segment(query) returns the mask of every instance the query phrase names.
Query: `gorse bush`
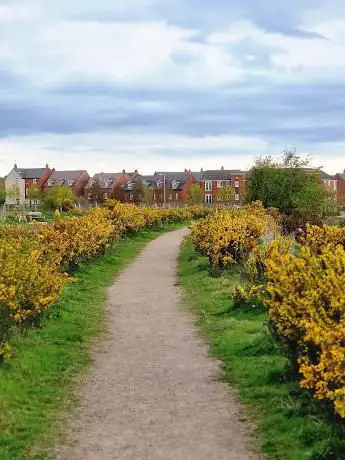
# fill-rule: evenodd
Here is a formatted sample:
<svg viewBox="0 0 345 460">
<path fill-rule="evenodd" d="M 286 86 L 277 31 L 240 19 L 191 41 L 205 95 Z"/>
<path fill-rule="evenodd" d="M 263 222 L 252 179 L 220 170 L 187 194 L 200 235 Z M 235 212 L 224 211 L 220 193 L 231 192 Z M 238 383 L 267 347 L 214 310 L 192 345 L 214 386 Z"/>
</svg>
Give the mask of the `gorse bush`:
<svg viewBox="0 0 345 460">
<path fill-rule="evenodd" d="M 73 215 L 63 218 L 56 214 L 54 225 L 15 226 L 7 225 L 0 226 L 0 362 L 12 353 L 8 341 L 13 330 L 27 327 L 39 319 L 44 311 L 58 302 L 61 288 L 68 278 L 65 272 L 70 272 L 81 263 L 94 259 L 117 241 L 123 234 L 136 232 L 148 227 L 155 228 L 166 222 L 178 222 L 195 217 L 202 217 L 211 211 L 197 206 L 181 209 L 145 209 L 110 201 L 102 208 L 94 208 L 77 216 Z"/>
<path fill-rule="evenodd" d="M 204 220 L 195 224 L 192 229 L 190 239 L 196 246 L 200 253 L 208 257 L 211 264 L 222 268 L 236 263 L 243 262 L 255 248 L 259 245 L 261 240 L 273 238 L 277 231 L 277 224 L 275 218 L 266 212 L 259 202 L 245 208 L 228 210 L 220 207 L 217 212 Z"/>
<path fill-rule="evenodd" d="M 221 210 L 194 225 L 190 238 L 202 254 L 208 257 L 211 264 L 223 267 L 237 263 L 242 266 L 245 282 L 243 286 L 236 286 L 233 292 L 233 307 L 238 308 L 242 306 L 263 306 L 267 309 L 272 332 L 284 346 L 293 366 L 300 378 L 300 385 L 311 391 L 315 398 L 322 401 L 339 416 L 345 418 L 345 231 L 341 227 L 308 225 L 298 233 L 297 238 L 278 234 L 277 217 L 274 212 L 265 211 L 259 204 L 236 211 Z"/>
</svg>

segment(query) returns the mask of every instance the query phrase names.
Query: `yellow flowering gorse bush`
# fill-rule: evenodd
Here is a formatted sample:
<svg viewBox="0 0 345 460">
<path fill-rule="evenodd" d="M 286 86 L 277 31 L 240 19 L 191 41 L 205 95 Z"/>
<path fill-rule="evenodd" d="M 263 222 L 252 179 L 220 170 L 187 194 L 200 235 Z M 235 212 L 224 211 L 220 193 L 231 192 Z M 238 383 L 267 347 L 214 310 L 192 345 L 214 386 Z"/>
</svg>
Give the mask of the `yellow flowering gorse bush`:
<svg viewBox="0 0 345 460">
<path fill-rule="evenodd" d="M 231 209 L 221 208 L 213 215 L 195 224 L 192 228 L 190 239 L 196 246 L 200 253 L 208 257 L 211 264 L 221 267 L 225 267 L 237 263 L 244 261 L 249 255 L 259 244 L 262 239 L 269 238 L 276 233 L 277 226 L 274 218 L 265 211 L 261 204 L 255 203 L 254 205 L 239 209 Z"/>
<path fill-rule="evenodd" d="M 28 325 L 52 305 L 58 302 L 61 288 L 68 276 L 64 273 L 72 270 L 81 263 L 93 259 L 102 253 L 124 234 L 139 231 L 146 227 L 156 227 L 166 222 L 176 222 L 205 215 L 210 212 L 202 207 L 192 207 L 180 209 L 146 209 L 110 201 L 102 208 L 95 208 L 77 215 L 63 218 L 57 214 L 53 224 L 44 226 L 40 225 L 20 226 L 0 225 L 0 362 L 12 354 L 8 341 L 11 333 L 15 327 Z"/>
</svg>

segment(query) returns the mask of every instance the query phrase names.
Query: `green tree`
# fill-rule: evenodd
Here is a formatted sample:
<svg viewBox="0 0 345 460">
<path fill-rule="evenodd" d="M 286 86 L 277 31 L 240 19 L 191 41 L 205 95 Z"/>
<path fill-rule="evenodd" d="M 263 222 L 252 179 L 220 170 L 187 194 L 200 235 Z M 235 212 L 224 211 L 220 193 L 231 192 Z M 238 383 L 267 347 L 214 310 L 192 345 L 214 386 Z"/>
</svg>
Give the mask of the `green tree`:
<svg viewBox="0 0 345 460">
<path fill-rule="evenodd" d="M 200 186 L 196 183 L 194 183 L 190 188 L 187 198 L 188 202 L 192 203 L 190 204 L 195 204 L 202 203 L 203 201 L 203 192 Z"/>
<path fill-rule="evenodd" d="M 6 199 L 6 191 L 4 182 L 1 182 L 0 185 L 0 205 L 3 205 L 5 203 Z"/>
<path fill-rule="evenodd" d="M 59 209 L 64 211 L 64 208 L 69 209 L 74 206 L 76 199 L 71 189 L 67 186 L 52 186 L 44 195 L 43 200 L 43 204 L 46 209 L 53 210 Z"/>
<path fill-rule="evenodd" d="M 234 202 L 235 196 L 235 190 L 234 188 L 230 186 L 226 186 L 226 187 L 221 188 L 218 193 L 218 197 L 220 202 L 223 204 L 229 204 Z"/>
<path fill-rule="evenodd" d="M 146 206 L 152 206 L 152 205 L 154 202 L 154 190 L 150 187 L 143 187 L 142 203 Z"/>
<path fill-rule="evenodd" d="M 101 187 L 98 181 L 95 181 L 88 190 L 88 194 L 89 193 L 91 198 L 90 200 L 91 202 L 94 206 L 98 206 L 99 204 L 103 203 L 104 199 L 103 198 L 103 194 L 101 188 Z"/>
<path fill-rule="evenodd" d="M 249 173 L 247 199 L 248 202 L 257 201 L 262 201 L 265 207 L 271 207 L 276 208 L 286 216 L 290 216 L 289 221 L 293 229 L 295 220 L 296 226 L 301 225 L 308 221 L 315 222 L 322 218 L 326 208 L 325 203 L 330 200 L 330 194 L 322 182 L 319 169 L 311 168 L 309 159 L 300 157 L 294 149 L 293 151 L 286 151 L 280 161 L 275 161 L 270 157 L 259 158 Z"/>
<path fill-rule="evenodd" d="M 40 186 L 36 184 L 33 184 L 28 188 L 26 198 L 31 201 L 34 201 L 36 207 L 37 202 L 41 201 L 42 199 L 42 191 Z"/>
</svg>

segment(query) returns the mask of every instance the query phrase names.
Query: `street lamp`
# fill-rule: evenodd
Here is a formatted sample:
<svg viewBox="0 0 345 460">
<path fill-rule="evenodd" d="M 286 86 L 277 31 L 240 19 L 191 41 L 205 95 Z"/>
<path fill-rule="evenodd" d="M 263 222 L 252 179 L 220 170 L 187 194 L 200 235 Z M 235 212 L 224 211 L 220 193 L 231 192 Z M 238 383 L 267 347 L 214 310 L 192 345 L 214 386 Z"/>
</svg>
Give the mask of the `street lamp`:
<svg viewBox="0 0 345 460">
<path fill-rule="evenodd" d="M 160 173 L 157 175 L 162 176 L 163 176 L 164 183 L 163 187 L 164 187 L 163 193 L 164 199 L 163 197 L 164 201 L 163 207 L 165 208 L 166 206 L 166 174 L 164 173 Z"/>
</svg>

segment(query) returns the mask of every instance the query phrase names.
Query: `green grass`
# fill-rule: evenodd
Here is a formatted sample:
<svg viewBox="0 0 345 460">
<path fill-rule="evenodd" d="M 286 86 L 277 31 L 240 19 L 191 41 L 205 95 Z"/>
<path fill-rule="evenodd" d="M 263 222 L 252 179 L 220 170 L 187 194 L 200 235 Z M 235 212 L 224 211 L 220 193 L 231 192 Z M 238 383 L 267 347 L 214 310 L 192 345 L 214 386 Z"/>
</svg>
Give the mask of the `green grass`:
<svg viewBox="0 0 345 460">
<path fill-rule="evenodd" d="M 159 231 L 144 231 L 123 240 L 115 247 L 92 263 L 86 264 L 73 274 L 75 282 L 66 286 L 63 291 L 63 296 L 60 304 L 52 309 L 42 328 L 29 331 L 25 337 L 16 337 L 11 342 L 17 355 L 0 368 L 0 460 L 46 459 L 50 457 L 51 448 L 56 440 L 64 434 L 67 422 L 67 417 L 77 402 L 77 398 L 74 391 L 78 383 L 78 379 L 90 362 L 90 346 L 102 333 L 104 326 L 105 289 L 112 281 L 117 273 L 133 260 L 148 242 L 168 230 L 183 227 L 177 224 L 168 226 Z"/>
<path fill-rule="evenodd" d="M 345 439 L 344 423 L 332 420 L 328 413 L 322 411 L 317 403 L 304 391 L 300 390 L 296 381 L 287 370 L 287 361 L 281 349 L 268 332 L 266 312 L 252 307 L 232 308 L 231 293 L 234 285 L 240 283 L 241 275 L 238 268 L 220 273 L 211 273 L 207 259 L 197 254 L 193 246 L 187 243 L 182 246 L 179 271 L 180 283 L 184 289 L 186 302 L 198 316 L 198 326 L 210 345 L 211 354 L 223 362 L 223 378 L 237 389 L 241 401 L 246 405 L 249 416 L 257 425 L 257 434 L 263 450 L 269 459 L 280 460 L 336 460 L 345 459 Z"/>
</svg>

